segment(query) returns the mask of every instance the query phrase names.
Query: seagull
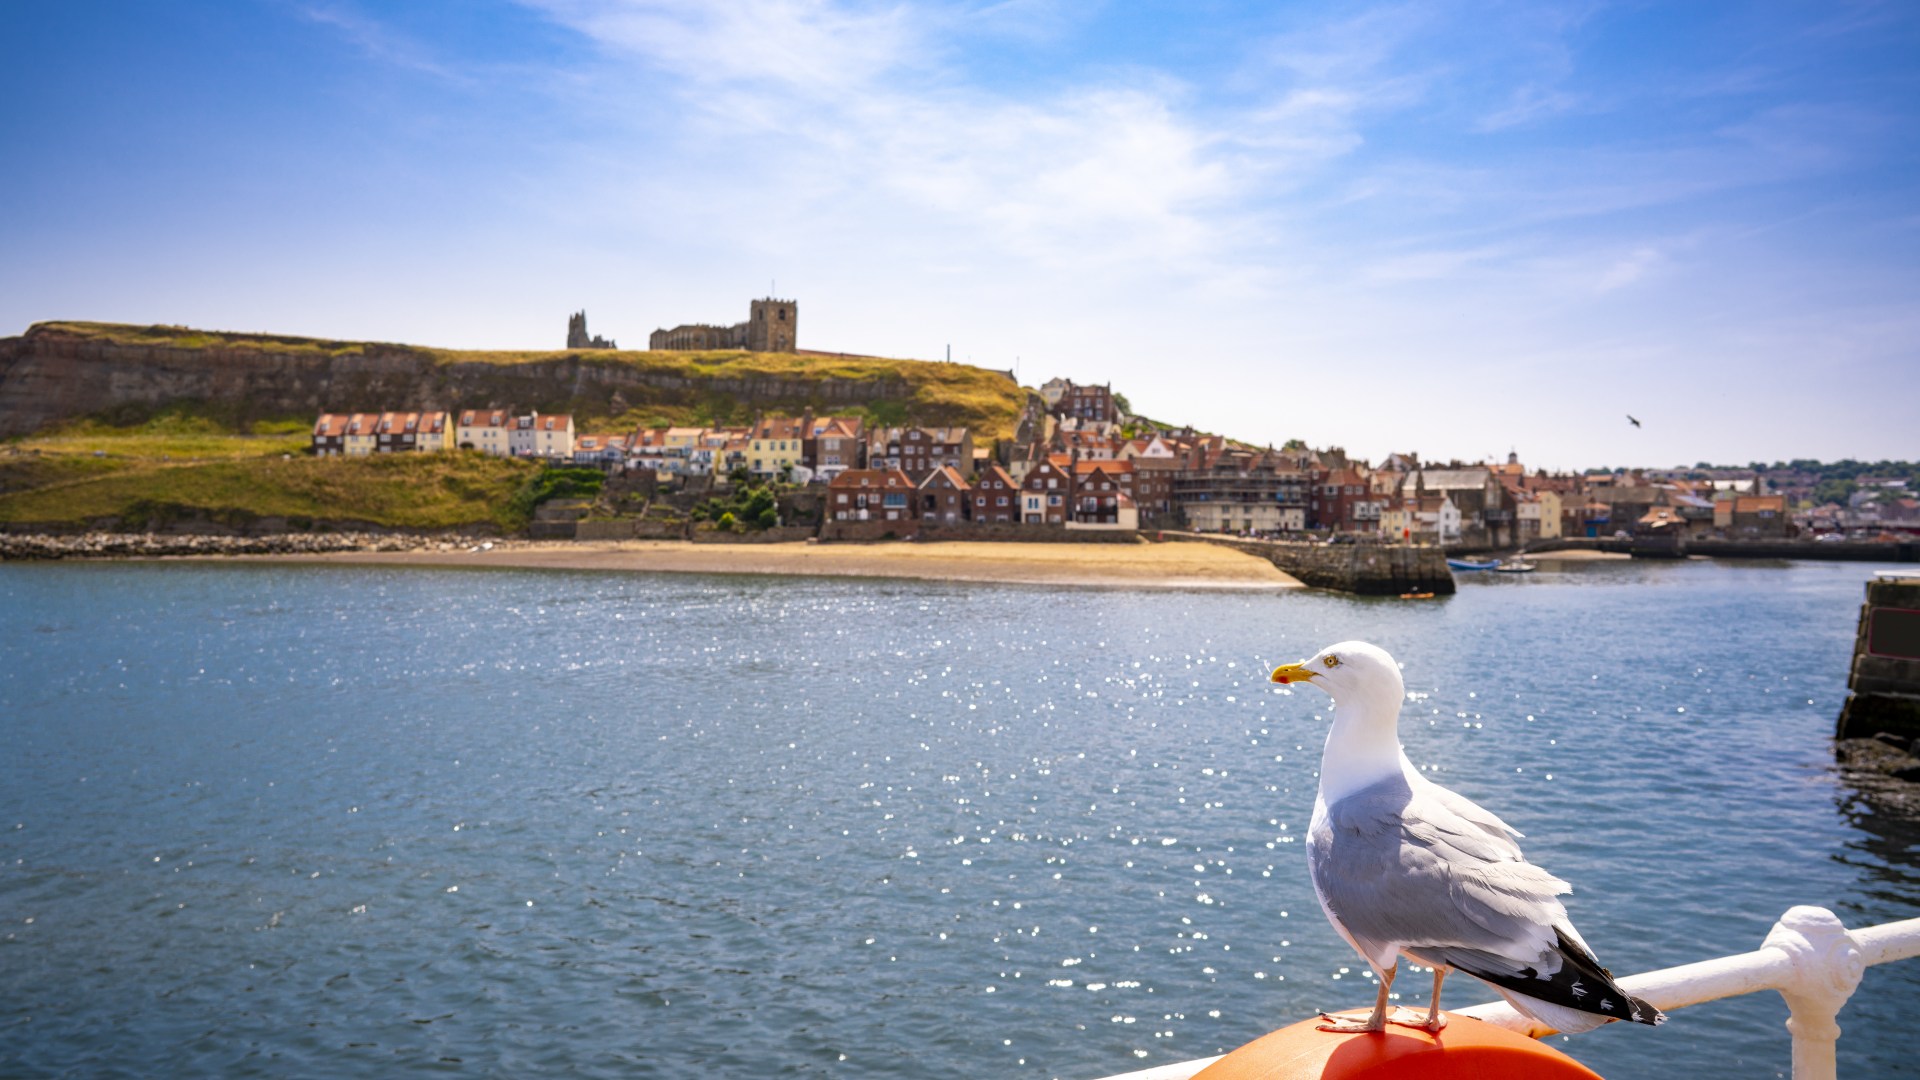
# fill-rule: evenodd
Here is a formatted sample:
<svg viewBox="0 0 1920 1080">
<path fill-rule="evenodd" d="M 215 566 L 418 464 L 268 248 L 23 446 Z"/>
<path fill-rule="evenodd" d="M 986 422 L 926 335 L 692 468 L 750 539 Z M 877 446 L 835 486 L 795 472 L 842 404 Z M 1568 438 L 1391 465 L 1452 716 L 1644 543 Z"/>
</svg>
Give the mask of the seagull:
<svg viewBox="0 0 1920 1080">
<path fill-rule="evenodd" d="M 1309 829 L 1309 871 L 1316 895 L 1331 924 L 1379 976 L 1377 1002 L 1366 1020 L 1322 1014 L 1321 1030 L 1379 1032 L 1388 1021 L 1437 1033 L 1447 1023 L 1439 1008 L 1441 985 L 1449 970 L 1460 969 L 1488 983 L 1521 1012 L 1561 1032 L 1581 1032 L 1619 1018 L 1656 1026 L 1666 1019 L 1658 1009 L 1622 989 L 1573 927 L 1558 897 L 1572 886 L 1525 860 L 1515 840 L 1523 835 L 1482 806 L 1423 777 L 1400 748 L 1396 727 L 1405 687 L 1398 666 L 1387 652 L 1367 642 L 1349 641 L 1327 647 L 1308 660 L 1276 667 L 1271 682 L 1314 684 L 1335 698 L 1334 718 L 1323 753 L 1318 794 Z M 1432 999 L 1424 1018 L 1413 1010 L 1387 1010 L 1388 997 L 1401 955 L 1434 971 Z"/>
<path fill-rule="evenodd" d="M 1642 426 L 1641 421 L 1629 414 L 1627 414 L 1627 418 L 1634 427 L 1639 428 Z"/>
</svg>

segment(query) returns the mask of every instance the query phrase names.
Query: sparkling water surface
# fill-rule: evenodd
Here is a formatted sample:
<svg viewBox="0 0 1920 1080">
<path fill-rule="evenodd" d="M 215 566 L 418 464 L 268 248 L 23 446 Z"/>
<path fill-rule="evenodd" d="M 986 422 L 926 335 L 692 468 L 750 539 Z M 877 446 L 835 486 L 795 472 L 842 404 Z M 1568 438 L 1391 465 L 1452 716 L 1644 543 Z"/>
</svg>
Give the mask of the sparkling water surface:
<svg viewBox="0 0 1920 1080">
<path fill-rule="evenodd" d="M 1869 566 L 1693 562 L 1572 564 L 1519 578 L 1464 577 L 1457 597 L 1427 601 L 774 578 L 246 565 L 0 565 L 0 1076 L 360 1076 L 402 1071 L 514 1076 L 1094 1077 L 1221 1052 L 1320 1009 L 1369 1005 L 1373 984 L 1313 901 L 1302 846 L 1330 700 L 1265 683 L 1266 667 L 1349 637 L 1376 641 L 1403 661 L 1409 693 L 1401 733 L 1413 761 L 1526 832 L 1528 856 L 1574 884 L 1571 915 L 1607 965 L 1622 974 L 1753 949 L 1788 906 L 1817 903 L 1855 926 L 1920 915 L 1915 830 L 1879 814 L 1831 773 L 1830 740 Z M 1620 1024 L 1555 1043 L 1608 1077 L 1785 1075 L 1785 1005 L 1768 993 L 1685 1009 L 1659 1030 Z M 1842 1075 L 1920 1075 L 1910 1041 L 1920 962 L 1874 968 L 1840 1018 Z M 1460 1007 L 1494 995 L 1456 975 L 1445 1000 Z M 1427 977 L 1407 975 L 1404 1002 L 1424 1004 Z"/>
</svg>

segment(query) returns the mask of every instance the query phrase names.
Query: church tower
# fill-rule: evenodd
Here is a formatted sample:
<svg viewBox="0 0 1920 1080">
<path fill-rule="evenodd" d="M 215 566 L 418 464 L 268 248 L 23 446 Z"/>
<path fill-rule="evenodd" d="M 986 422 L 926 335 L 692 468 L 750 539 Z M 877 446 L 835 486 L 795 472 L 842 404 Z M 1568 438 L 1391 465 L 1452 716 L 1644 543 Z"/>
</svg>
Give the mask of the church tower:
<svg viewBox="0 0 1920 1080">
<path fill-rule="evenodd" d="M 791 353 L 797 350 L 797 301 L 767 298 L 751 301 L 745 347 L 750 351 L 760 352 Z"/>
</svg>

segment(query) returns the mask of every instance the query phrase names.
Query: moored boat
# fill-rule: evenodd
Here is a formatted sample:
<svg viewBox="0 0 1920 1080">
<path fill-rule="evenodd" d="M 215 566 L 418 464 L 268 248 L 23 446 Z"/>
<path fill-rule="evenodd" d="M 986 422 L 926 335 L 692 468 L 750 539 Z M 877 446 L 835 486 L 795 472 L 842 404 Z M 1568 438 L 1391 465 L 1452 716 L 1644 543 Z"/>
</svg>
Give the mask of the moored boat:
<svg viewBox="0 0 1920 1080">
<path fill-rule="evenodd" d="M 1499 566 L 1498 560 L 1490 560 L 1480 561 L 1464 559 L 1448 558 L 1446 561 L 1449 567 L 1456 570 L 1469 571 L 1480 571 L 1494 569 Z"/>
</svg>

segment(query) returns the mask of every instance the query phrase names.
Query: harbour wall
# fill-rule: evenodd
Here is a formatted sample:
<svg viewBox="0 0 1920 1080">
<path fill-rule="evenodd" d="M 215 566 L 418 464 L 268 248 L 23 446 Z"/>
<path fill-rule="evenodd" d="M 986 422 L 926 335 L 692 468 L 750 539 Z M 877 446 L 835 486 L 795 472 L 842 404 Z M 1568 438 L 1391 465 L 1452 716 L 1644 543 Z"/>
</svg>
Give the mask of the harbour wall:
<svg viewBox="0 0 1920 1080">
<path fill-rule="evenodd" d="M 1865 599 L 1860 612 L 1848 682 L 1851 693 L 1838 718 L 1836 736 L 1843 739 L 1869 737 L 1884 731 L 1910 740 L 1920 736 L 1920 572 L 1888 572 L 1867 582 Z"/>
<path fill-rule="evenodd" d="M 1442 547 L 1367 543 L 1341 544 L 1256 540 L 1209 534 L 1166 532 L 1159 534 L 1163 539 L 1214 543 L 1263 558 L 1310 587 L 1368 595 L 1398 596 L 1409 593 L 1453 594 L 1457 587 Z"/>
<path fill-rule="evenodd" d="M 1689 539 L 1675 537 L 1674 541 L 1655 545 L 1641 540 L 1616 538 L 1567 538 L 1529 542 L 1524 549 L 1532 554 L 1561 550 L 1592 550 L 1671 558 L 1695 555 L 1716 558 L 1783 559 L 1834 561 L 1920 562 L 1920 540 L 1877 541 L 1755 540 Z"/>
</svg>

